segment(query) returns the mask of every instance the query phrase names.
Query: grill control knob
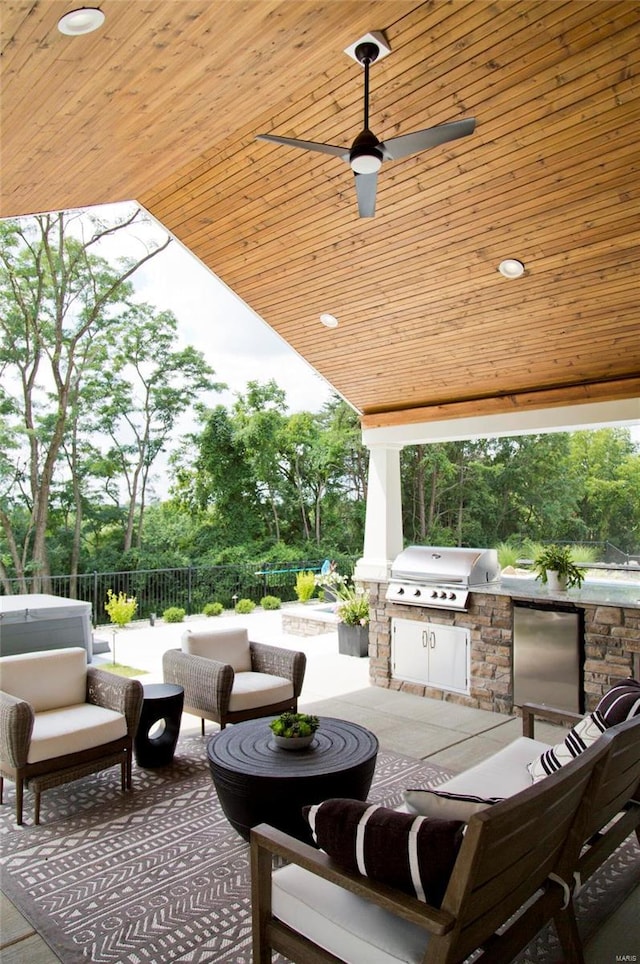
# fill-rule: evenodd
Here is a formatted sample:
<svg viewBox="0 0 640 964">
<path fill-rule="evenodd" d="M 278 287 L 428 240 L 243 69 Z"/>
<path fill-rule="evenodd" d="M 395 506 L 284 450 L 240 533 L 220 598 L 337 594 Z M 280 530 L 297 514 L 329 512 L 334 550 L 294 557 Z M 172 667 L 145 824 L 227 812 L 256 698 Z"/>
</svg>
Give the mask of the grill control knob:
<svg viewBox="0 0 640 964">
<path fill-rule="evenodd" d="M 403 587 L 399 587 L 397 593 L 398 591 L 398 595 L 404 595 L 404 594 L 405 591 Z"/>
<path fill-rule="evenodd" d="M 431 598 L 437 598 L 438 596 L 438 592 L 435 590 L 434 589 L 431 593 Z"/>
<path fill-rule="evenodd" d="M 454 600 L 456 599 L 456 595 L 455 592 L 449 592 L 448 597 L 450 600 Z"/>
<path fill-rule="evenodd" d="M 414 592 L 414 596 L 419 598 L 421 596 L 421 592 L 420 589 L 416 589 Z"/>
<path fill-rule="evenodd" d="M 440 591 L 439 596 L 443 599 L 447 597 L 447 593 L 444 591 Z"/>
</svg>

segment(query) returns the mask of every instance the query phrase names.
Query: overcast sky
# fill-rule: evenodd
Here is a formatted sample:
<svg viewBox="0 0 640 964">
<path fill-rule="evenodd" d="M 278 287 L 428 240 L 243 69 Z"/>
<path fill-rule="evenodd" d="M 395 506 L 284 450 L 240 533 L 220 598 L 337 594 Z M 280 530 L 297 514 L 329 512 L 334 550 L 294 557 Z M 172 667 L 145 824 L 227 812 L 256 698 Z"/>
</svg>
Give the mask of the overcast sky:
<svg viewBox="0 0 640 964">
<path fill-rule="evenodd" d="M 229 391 L 212 396 L 212 404 L 232 404 L 235 392 L 243 392 L 249 380 L 265 382 L 272 378 L 285 390 L 289 411 L 318 411 L 331 394 L 331 387 L 287 343 L 175 238 L 168 247 L 135 273 L 132 279 L 138 298 L 163 310 L 169 310 L 177 317 L 181 348 L 189 344 L 202 351 L 215 373 L 217 380 L 229 385 Z M 135 238 L 146 239 L 146 233 L 135 226 L 130 233 L 132 247 L 128 254 L 139 257 L 145 252 Z M 167 235 L 163 228 L 154 225 L 153 231 L 161 240 Z M 119 234 L 119 247 L 123 238 Z"/>
</svg>

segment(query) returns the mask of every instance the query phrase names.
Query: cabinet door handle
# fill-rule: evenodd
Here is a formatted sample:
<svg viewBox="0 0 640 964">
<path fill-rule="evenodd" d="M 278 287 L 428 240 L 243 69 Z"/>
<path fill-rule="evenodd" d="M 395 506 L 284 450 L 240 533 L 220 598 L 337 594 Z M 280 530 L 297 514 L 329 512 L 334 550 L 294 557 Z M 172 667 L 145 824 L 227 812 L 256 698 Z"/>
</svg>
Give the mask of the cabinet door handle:
<svg viewBox="0 0 640 964">
<path fill-rule="evenodd" d="M 435 648 L 436 642 L 435 632 L 430 630 L 429 634 L 430 648 Z"/>
<path fill-rule="evenodd" d="M 427 648 L 427 643 L 428 645 L 427 638 L 427 631 L 423 629 L 422 634 L 422 644 L 423 648 Z"/>
</svg>

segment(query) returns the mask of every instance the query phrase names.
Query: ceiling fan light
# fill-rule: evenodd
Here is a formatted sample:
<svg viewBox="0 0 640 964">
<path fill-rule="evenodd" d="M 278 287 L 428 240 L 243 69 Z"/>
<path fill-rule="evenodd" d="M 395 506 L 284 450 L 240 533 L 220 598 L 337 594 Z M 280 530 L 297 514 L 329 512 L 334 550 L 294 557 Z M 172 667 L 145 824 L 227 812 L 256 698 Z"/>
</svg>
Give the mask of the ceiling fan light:
<svg viewBox="0 0 640 964">
<path fill-rule="evenodd" d="M 370 174 L 377 173 L 381 166 L 382 162 L 382 153 L 374 149 L 354 155 L 353 151 L 350 158 L 350 165 L 355 174 Z"/>
<path fill-rule="evenodd" d="M 67 13 L 60 18 L 57 25 L 60 32 L 65 35 L 70 36 L 77 36 L 87 34 L 101 27 L 105 20 L 105 16 L 103 12 L 96 8 L 80 8 Z"/>
<path fill-rule="evenodd" d="M 499 264 L 498 269 L 502 276 L 508 279 L 514 279 L 522 276 L 525 270 L 524 264 L 520 261 L 516 259 L 505 259 Z"/>
</svg>

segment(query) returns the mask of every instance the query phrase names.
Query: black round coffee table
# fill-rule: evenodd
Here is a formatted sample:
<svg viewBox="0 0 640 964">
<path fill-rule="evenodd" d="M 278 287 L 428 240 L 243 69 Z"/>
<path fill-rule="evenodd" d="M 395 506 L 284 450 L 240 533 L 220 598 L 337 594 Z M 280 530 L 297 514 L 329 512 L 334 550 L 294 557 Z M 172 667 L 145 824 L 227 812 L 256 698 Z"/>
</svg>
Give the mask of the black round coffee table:
<svg viewBox="0 0 640 964">
<path fill-rule="evenodd" d="M 268 725 L 274 716 L 240 723 L 227 727 L 208 741 L 207 752 L 213 782 L 226 817 L 239 834 L 248 841 L 251 827 L 264 822 L 307 842 L 312 842 L 308 825 L 302 816 L 302 807 L 335 797 L 365 800 L 373 778 L 379 742 L 375 735 L 360 725 L 334 718 L 321 717 L 319 727 L 310 746 L 302 750 L 292 751 L 277 747 Z"/>
<path fill-rule="evenodd" d="M 143 689 L 143 703 L 140 719 L 134 741 L 134 754 L 138 765 L 144 768 L 153 768 L 167 765 L 172 762 L 179 734 L 184 698 L 184 687 L 174 684 L 144 684 Z"/>
</svg>

